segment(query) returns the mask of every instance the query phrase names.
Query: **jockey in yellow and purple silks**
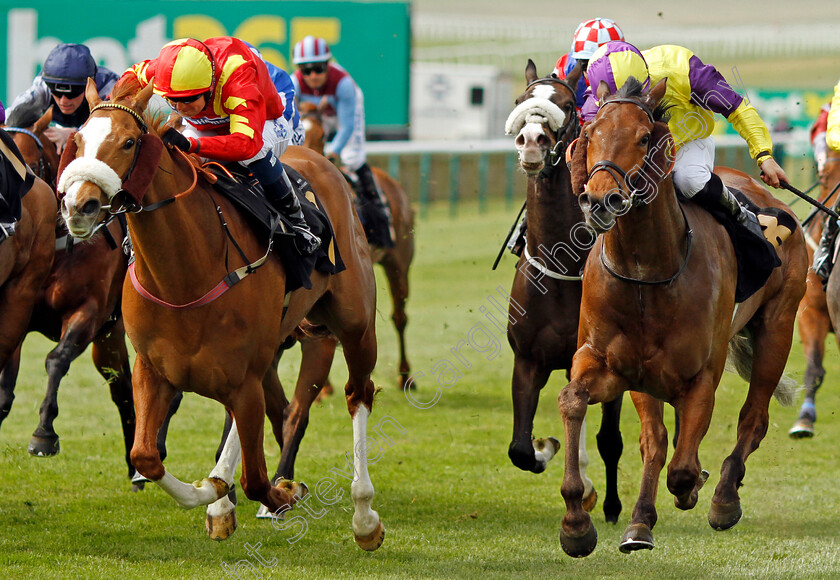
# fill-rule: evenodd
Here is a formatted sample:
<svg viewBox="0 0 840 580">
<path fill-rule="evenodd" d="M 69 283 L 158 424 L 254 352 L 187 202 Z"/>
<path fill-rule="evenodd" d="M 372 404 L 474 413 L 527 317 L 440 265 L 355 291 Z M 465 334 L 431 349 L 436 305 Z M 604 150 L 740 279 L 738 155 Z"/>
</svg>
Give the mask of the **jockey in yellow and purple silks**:
<svg viewBox="0 0 840 580">
<path fill-rule="evenodd" d="M 821 175 L 825 164 L 828 150 L 840 152 L 840 81 L 834 88 L 834 95 L 830 104 L 827 108 L 823 106 L 823 111 L 827 111 L 823 136 L 825 148 L 822 154 L 822 167 L 818 161 L 818 168 Z M 839 224 L 828 216 L 818 248 L 815 252 L 812 267 L 815 272 L 822 279 L 825 286 L 832 269 L 832 261 L 834 242 L 840 229 Z M 812 129 L 812 143 L 816 140 Z M 814 145 L 816 153 L 819 140 Z"/>
<path fill-rule="evenodd" d="M 161 136 L 165 144 L 212 159 L 237 162 L 247 167 L 262 185 L 267 199 L 290 223 L 295 235 L 295 244 L 302 255 L 312 253 L 320 244 L 320 239 L 309 229 L 290 181 L 279 159 L 288 144 L 291 130 L 284 116 L 283 98 L 273 83 L 265 62 L 249 45 L 234 37 L 215 37 L 202 41 L 190 38 L 175 40 L 165 45 L 157 58 L 138 63 L 124 73 L 123 77 L 136 78 L 142 88 L 153 82 L 155 92 L 164 97 L 186 122 L 183 134 L 172 127 Z"/>
<path fill-rule="evenodd" d="M 713 66 L 705 64 L 688 49 L 673 45 L 658 46 L 642 52 L 627 42 L 608 42 L 591 56 L 586 72 L 590 87 L 581 114 L 584 121 L 591 120 L 598 111 L 598 87 L 603 83 L 612 95 L 632 76 L 642 82 L 646 89 L 667 77 L 665 100 L 670 106 L 669 128 L 674 137 L 676 148 L 673 182 L 677 190 L 686 197 L 704 205 L 720 205 L 757 236 L 765 237 L 756 215 L 741 205 L 713 171 L 715 144 L 712 136 L 715 113 L 723 114 L 747 143 L 750 155 L 762 171 L 761 179 L 767 184 L 777 188 L 789 179 L 772 156 L 772 144 L 768 129 L 754 108 L 734 90 Z"/>
</svg>

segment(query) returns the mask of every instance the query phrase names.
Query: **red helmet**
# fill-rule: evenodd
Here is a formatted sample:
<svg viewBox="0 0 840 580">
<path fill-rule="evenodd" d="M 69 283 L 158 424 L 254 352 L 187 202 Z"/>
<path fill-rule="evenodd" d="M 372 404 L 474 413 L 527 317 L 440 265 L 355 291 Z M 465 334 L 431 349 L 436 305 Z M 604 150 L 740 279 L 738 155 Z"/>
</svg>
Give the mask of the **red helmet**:
<svg viewBox="0 0 840 580">
<path fill-rule="evenodd" d="M 606 18 L 596 18 L 581 23 L 575 31 L 570 52 L 571 56 L 577 60 L 589 60 L 593 53 L 600 47 L 610 41 L 625 41 L 624 35 L 621 29 L 613 20 Z"/>
<path fill-rule="evenodd" d="M 293 55 L 293 64 L 297 65 L 301 64 L 321 62 L 325 62 L 331 59 L 332 55 L 329 46 L 324 39 L 312 36 L 307 36 L 294 46 Z"/>
<path fill-rule="evenodd" d="M 157 60 L 154 82 L 154 88 L 155 92 L 165 97 L 172 97 L 176 98 L 194 96 L 211 90 L 214 82 L 215 66 L 213 57 L 204 43 L 192 38 L 174 40 L 164 46 L 161 50 Z"/>
</svg>

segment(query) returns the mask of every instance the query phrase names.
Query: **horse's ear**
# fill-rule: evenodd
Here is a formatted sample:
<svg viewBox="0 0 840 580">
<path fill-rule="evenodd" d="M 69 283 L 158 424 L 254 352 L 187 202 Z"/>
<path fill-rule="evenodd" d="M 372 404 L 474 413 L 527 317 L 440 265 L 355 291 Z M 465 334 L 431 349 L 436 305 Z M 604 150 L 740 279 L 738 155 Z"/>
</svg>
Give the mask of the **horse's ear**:
<svg viewBox="0 0 840 580">
<path fill-rule="evenodd" d="M 648 94 L 653 103 L 653 107 L 655 108 L 664 96 L 666 89 L 667 77 L 660 80 L 653 88 L 651 88 Z"/>
<path fill-rule="evenodd" d="M 576 89 L 580 79 L 582 72 L 582 62 L 578 60 L 576 64 L 566 77 L 567 83 L 574 89 Z"/>
<path fill-rule="evenodd" d="M 607 97 L 611 96 L 611 91 L 609 86 L 606 82 L 602 80 L 599 84 L 597 90 L 597 96 L 599 104 L 603 104 Z"/>
<path fill-rule="evenodd" d="M 41 117 L 35 124 L 33 128 L 35 133 L 39 133 L 44 131 L 50 124 L 52 120 L 53 114 L 53 107 L 48 107 L 45 113 Z"/>
<path fill-rule="evenodd" d="M 525 72 L 526 82 L 530 83 L 538 79 L 538 76 L 536 66 L 533 61 L 529 57 L 526 67 Z"/>
<path fill-rule="evenodd" d="M 588 177 L 587 157 L 588 141 L 586 134 L 582 132 L 580 137 L 576 141 L 574 148 L 571 153 L 571 162 L 570 167 L 572 191 L 576 195 L 583 193 Z"/>
<path fill-rule="evenodd" d="M 141 89 L 134 97 L 132 101 L 132 108 L 142 114 L 145 110 L 151 97 L 152 97 L 154 87 L 153 78 L 149 80 L 146 86 Z"/>
<path fill-rule="evenodd" d="M 95 82 L 92 77 L 88 77 L 86 86 L 85 91 L 85 96 L 89 105 L 89 108 L 92 109 L 101 102 Z"/>
</svg>

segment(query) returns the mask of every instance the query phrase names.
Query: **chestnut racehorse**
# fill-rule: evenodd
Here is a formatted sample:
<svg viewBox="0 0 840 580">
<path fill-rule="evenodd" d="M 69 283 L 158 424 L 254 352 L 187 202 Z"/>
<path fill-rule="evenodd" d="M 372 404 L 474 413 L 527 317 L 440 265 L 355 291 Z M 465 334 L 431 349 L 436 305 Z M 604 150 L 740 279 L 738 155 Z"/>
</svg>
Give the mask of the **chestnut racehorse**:
<svg viewBox="0 0 840 580">
<path fill-rule="evenodd" d="M 795 383 L 782 375 L 791 345 L 797 306 L 804 293 L 808 260 L 800 226 L 777 249 L 781 264 L 758 291 L 735 307 L 737 268 L 735 254 L 724 227 L 698 205 L 678 203 L 670 173 L 674 141 L 663 119 L 667 109 L 660 104 L 667 80 L 662 80 L 646 94 L 632 77 L 612 99 L 608 89 L 599 91 L 600 109 L 594 120 L 586 125 L 573 153 L 573 185 L 590 227 L 600 233 L 584 269 L 578 348 L 571 368 L 571 382 L 562 390 L 558 400 L 565 427 L 565 469 L 562 491 L 567 510 L 562 520 L 561 545 L 568 554 L 579 558 L 593 552 L 598 536 L 588 513 L 582 507 L 584 487 L 579 474 L 577 449 L 587 405 L 612 400 L 629 390 L 640 416 L 643 471 L 640 494 L 620 547 L 625 552 L 652 547 L 658 478 L 667 456 L 667 433 L 662 420 L 663 400 L 675 407 L 680 428 L 666 483 L 679 509 L 693 509 L 704 481 L 697 449 L 710 424 L 715 394 L 732 340 L 732 363 L 751 384 L 739 417 L 736 447 L 724 461 L 707 519 L 714 529 L 728 529 L 742 516 L 738 489 L 745 474 L 745 460 L 759 445 L 768 428 L 770 397 L 791 403 Z M 736 170 L 715 168 L 725 183 L 744 192 L 756 205 L 789 211 L 756 180 Z M 642 179 L 651 187 L 637 188 Z"/>
<path fill-rule="evenodd" d="M 21 216 L 16 225 L 14 235 L 0 243 L 0 321 L 0 368 L 4 367 L 15 355 L 26 334 L 33 308 L 52 266 L 55 252 L 55 228 L 57 209 L 56 197 L 52 189 L 45 181 L 36 177 L 31 188 L 21 199 Z M 14 397 L 12 392 L 0 390 L 0 422 L 8 415 Z M 12 162 L 21 173 L 29 170 L 16 156 Z M 12 159 L 13 153 L 9 151 L 8 156 Z"/>
<path fill-rule="evenodd" d="M 826 292 L 819 276 L 810 269 L 807 276 L 807 289 L 798 311 L 798 328 L 806 360 L 806 368 L 804 378 L 805 395 L 796 421 L 789 431 L 789 435 L 794 438 L 813 437 L 816 418 L 815 396 L 825 377 L 823 362 L 825 351 L 825 341 L 829 332 L 835 332 L 826 297 Z M 838 192 L 834 190 L 840 185 L 840 154 L 829 149 L 821 180 L 821 192 L 820 199 L 834 206 L 835 212 L 840 206 L 837 202 Z M 825 219 L 812 219 L 805 230 L 808 250 L 809 262 L 813 262 L 813 254 L 819 243 L 825 222 Z M 825 199 L 833 193 L 832 199 Z M 835 314 L 833 320 L 839 321 Z"/>
<path fill-rule="evenodd" d="M 514 135 L 520 166 L 528 176 L 526 206 L 527 216 L 526 245 L 517 267 L 511 292 L 512 297 L 508 323 L 508 339 L 515 356 L 512 383 L 513 415 L 513 434 L 509 449 L 510 460 L 520 469 L 541 473 L 559 448 L 559 443 L 554 437 L 536 439 L 532 437 L 533 422 L 541 391 L 553 371 L 565 368 L 567 377 L 576 348 L 581 292 L 581 274 L 589 245 L 577 242 L 583 215 L 572 192 L 569 170 L 562 157 L 566 147 L 578 134 L 580 126 L 576 112 L 575 93 L 579 72 L 573 71 L 565 82 L 554 77 L 540 78 L 530 58 L 524 72 L 528 87 L 516 100 L 516 106 L 508 118 L 505 131 Z M 597 438 L 599 451 L 606 465 L 606 495 L 603 507 L 607 521 L 615 523 L 622 508 L 617 489 L 617 467 L 622 445 L 619 423 L 621 401 L 620 397 L 603 405 L 603 418 Z M 591 481 L 585 474 L 588 459 L 583 436 L 579 448 L 581 472 L 586 489 L 584 503 L 589 512 L 598 498 Z M 584 228 L 584 242 L 589 235 Z"/>
<path fill-rule="evenodd" d="M 48 381 L 46 394 L 40 410 L 40 421 L 29 444 L 29 453 L 38 456 L 53 456 L 60 451 L 59 438 L 54 429 L 53 423 L 58 414 L 58 388 L 71 363 L 91 344 L 93 361 L 98 371 L 110 386 L 111 396 L 119 411 L 125 446 L 129 478 L 135 473 L 128 457 L 133 443 L 135 420 L 131 389 L 130 365 L 120 311 L 122 288 L 128 261 L 121 244 L 126 233 L 121 225 L 115 220 L 86 242 L 74 246 L 62 219 L 57 219 L 55 229 L 57 244 L 53 266 L 35 305 L 27 331 L 40 333 L 58 343 L 46 358 Z M 43 134 L 52 119 L 52 107 L 31 126 L 26 128 L 8 128 L 28 165 L 54 187 L 59 163 L 56 146 Z M 20 352 L 19 348 L 3 369 L 0 379 L 0 389 L 10 407 L 17 378 Z"/>
<path fill-rule="evenodd" d="M 134 270 L 123 288 L 123 313 L 126 330 L 137 352 L 132 377 L 137 423 L 131 461 L 140 474 L 157 483 L 184 508 L 213 504 L 208 510 L 207 529 L 212 538 L 224 539 L 235 529 L 234 507 L 227 498 L 241 453 L 243 467 L 240 483 L 246 496 L 265 505 L 273 513 L 281 514 L 306 493 L 305 486 L 289 480 L 272 483 L 267 475 L 263 444 L 264 414 L 268 414 L 276 435 L 281 432 L 285 398 L 268 377 L 277 348 L 305 316 L 333 331 L 342 342 L 349 373 L 345 394 L 353 425 L 354 474 L 350 492 L 355 505 L 353 528 L 357 543 L 367 551 L 378 548 L 385 534 L 378 514 L 370 508 L 374 490 L 368 473 L 365 441 L 375 387 L 369 376 L 376 362 L 375 311 L 375 283 L 362 228 L 353 210 L 349 190 L 342 175 L 324 158 L 304 148 L 290 148 L 283 159 L 311 184 L 334 225 L 334 241 L 347 269 L 332 277 L 316 270 L 311 275 L 312 289 L 299 289 L 285 297 L 286 277 L 282 262 L 269 254 L 268 235 L 255 233 L 234 206 L 197 177 L 195 167 L 179 152 L 161 151 L 160 127 L 148 127 L 144 114 L 154 85 L 139 90 L 135 80 L 116 84 L 108 102 L 101 102 L 90 79 L 85 92 L 92 114 L 75 137 L 75 159 L 67 165 L 59 181 L 62 214 L 73 236 L 89 237 L 108 210 L 114 211 L 126 194 L 144 210 L 127 215 L 135 255 Z M 190 391 L 221 402 L 235 419 L 217 465 L 206 478 L 193 484 L 182 483 L 163 467 L 156 445 L 156 436 L 176 391 Z"/>
</svg>

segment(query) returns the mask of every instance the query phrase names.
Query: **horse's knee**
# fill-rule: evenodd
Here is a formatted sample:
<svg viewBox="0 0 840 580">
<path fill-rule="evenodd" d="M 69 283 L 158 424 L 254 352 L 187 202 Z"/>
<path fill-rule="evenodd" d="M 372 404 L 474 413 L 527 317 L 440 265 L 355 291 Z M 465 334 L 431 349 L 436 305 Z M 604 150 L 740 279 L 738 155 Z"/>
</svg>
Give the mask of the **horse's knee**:
<svg viewBox="0 0 840 580">
<path fill-rule="evenodd" d="M 130 460 L 136 471 L 148 479 L 155 481 L 159 480 L 163 477 L 165 470 L 159 456 L 156 452 L 152 453 L 147 452 L 133 448 L 130 454 Z"/>
</svg>

